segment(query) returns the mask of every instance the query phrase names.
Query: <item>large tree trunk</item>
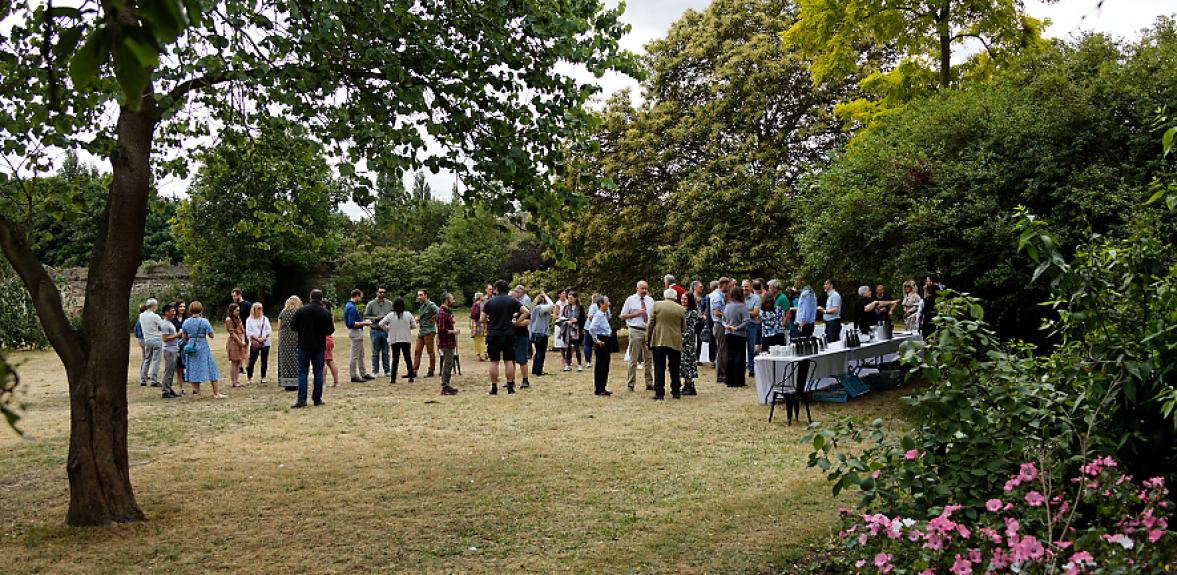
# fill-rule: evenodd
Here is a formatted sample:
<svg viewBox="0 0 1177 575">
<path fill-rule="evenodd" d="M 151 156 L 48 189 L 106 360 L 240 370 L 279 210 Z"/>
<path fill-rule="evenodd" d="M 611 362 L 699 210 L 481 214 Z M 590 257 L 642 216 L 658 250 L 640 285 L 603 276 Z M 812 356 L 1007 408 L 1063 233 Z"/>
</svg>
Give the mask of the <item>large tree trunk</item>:
<svg viewBox="0 0 1177 575">
<path fill-rule="evenodd" d="M 0 213 L 0 246 L 29 291 L 47 337 L 65 366 L 71 402 L 70 442 L 67 469 L 71 494 L 66 523 L 76 526 L 95 526 L 146 520 L 136 502 L 130 480 L 127 441 L 128 420 L 126 359 L 129 353 L 128 299 L 141 255 L 150 184 L 150 153 L 154 131 L 161 115 L 149 94 L 138 111 L 122 107 L 116 132 L 117 145 L 111 155 L 113 177 L 107 205 L 91 260 L 86 290 L 86 301 L 80 330 L 74 330 L 62 306 L 61 296 L 52 278 L 36 257 L 29 239 L 32 232 L 16 219 Z"/>
<path fill-rule="evenodd" d="M 128 415 L 126 359 L 129 353 L 127 303 L 140 259 L 150 186 L 150 154 L 153 136 L 159 115 L 152 98 L 147 96 L 138 111 L 122 107 L 116 131 L 117 144 L 110 157 L 113 175 L 105 217 L 96 242 L 88 273 L 85 308 L 81 332 L 85 354 L 84 362 L 67 367 L 71 394 L 71 436 L 67 468 L 71 492 L 67 523 L 77 526 L 100 525 L 146 520 L 137 504 L 130 481 L 127 442 Z"/>
<path fill-rule="evenodd" d="M 951 83 L 951 23 L 950 18 L 951 0 L 943 0 L 942 8 L 939 12 L 937 20 L 937 31 L 939 42 L 939 82 L 941 88 L 948 88 Z"/>
</svg>

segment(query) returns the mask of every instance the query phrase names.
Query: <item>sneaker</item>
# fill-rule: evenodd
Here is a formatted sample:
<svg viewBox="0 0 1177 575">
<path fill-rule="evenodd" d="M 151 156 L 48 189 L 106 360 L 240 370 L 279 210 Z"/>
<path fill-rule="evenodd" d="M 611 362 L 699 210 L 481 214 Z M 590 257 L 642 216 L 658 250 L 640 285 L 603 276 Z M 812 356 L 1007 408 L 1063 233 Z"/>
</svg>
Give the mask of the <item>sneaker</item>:
<svg viewBox="0 0 1177 575">
<path fill-rule="evenodd" d="M 366 374 L 362 376 L 364 381 L 368 381 L 376 379 L 374 378 L 376 377 L 370 374 Z"/>
<path fill-rule="evenodd" d="M 498 394 L 498 390 L 497 385 L 493 384 L 492 385 L 489 392 L 488 391 L 488 395 L 496 395 Z"/>
<path fill-rule="evenodd" d="M 592 366 L 592 365 L 591 361 L 587 362 L 586 362 L 584 366 L 586 368 L 591 368 Z"/>
<path fill-rule="evenodd" d="M 268 383 L 267 379 L 266 377 L 262 377 L 260 381 L 260 384 L 264 385 Z"/>
<path fill-rule="evenodd" d="M 583 367 L 580 365 L 579 364 L 576 368 L 577 373 L 578 372 L 582 372 L 583 371 Z"/>
<path fill-rule="evenodd" d="M 564 365 L 562 371 L 567 372 L 571 371 L 571 366 L 568 365 Z"/>
<path fill-rule="evenodd" d="M 506 387 L 508 396 L 516 393 L 515 389 L 515 385 L 512 383 L 507 383 Z"/>
<path fill-rule="evenodd" d="M 355 383 L 364 383 L 366 380 L 360 377 L 352 377 L 351 379 L 350 377 L 350 382 Z"/>
<path fill-rule="evenodd" d="M 446 386 L 441 388 L 440 394 L 444 396 L 449 396 L 457 394 L 459 390 L 450 386 Z"/>
<path fill-rule="evenodd" d="M 177 398 L 180 396 L 174 393 L 163 393 L 161 398 L 166 399 Z"/>
<path fill-rule="evenodd" d="M 530 388 L 530 384 L 528 380 L 524 379 L 520 387 L 522 389 L 528 389 Z"/>
</svg>

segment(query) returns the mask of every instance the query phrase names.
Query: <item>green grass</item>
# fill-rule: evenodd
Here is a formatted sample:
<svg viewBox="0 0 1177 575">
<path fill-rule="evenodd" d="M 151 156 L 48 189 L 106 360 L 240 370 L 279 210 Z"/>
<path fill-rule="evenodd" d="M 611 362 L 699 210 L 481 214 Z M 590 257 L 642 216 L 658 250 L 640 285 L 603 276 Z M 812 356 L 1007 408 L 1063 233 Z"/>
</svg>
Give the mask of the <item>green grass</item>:
<svg viewBox="0 0 1177 575">
<path fill-rule="evenodd" d="M 486 397 L 486 366 L 466 352 L 458 397 L 437 396 L 437 378 L 390 385 L 384 380 L 326 390 L 326 407 L 289 411 L 293 396 L 271 385 L 229 389 L 230 400 L 160 400 L 156 389 L 129 385 L 131 474 L 139 501 L 151 521 L 108 529 L 72 529 L 62 525 L 68 498 L 65 476 L 69 405 L 60 364 L 51 353 L 18 353 L 27 413 L 21 424 L 30 438 L 0 435 L 0 548 L 10 567 L 21 573 L 232 572 L 265 573 L 346 573 L 380 571 L 424 573 L 732 573 L 793 572 L 836 527 L 836 507 L 853 500 L 834 501 L 820 473 L 805 468 L 804 426 L 766 422 L 766 408 L 755 403 L 752 389 L 730 389 L 714 383 L 714 371 L 703 367 L 699 397 L 655 403 L 644 392 L 626 393 L 620 355 L 614 357 L 611 398 L 593 398 L 590 372 L 562 374 L 554 357 L 533 388 L 514 397 Z M 876 394 L 849 405 L 815 405 L 815 418 L 847 415 L 893 418 L 899 394 Z M 339 336 L 335 351 L 345 380 L 349 341 Z M 136 371 L 139 350 L 133 349 L 127 372 Z"/>
</svg>

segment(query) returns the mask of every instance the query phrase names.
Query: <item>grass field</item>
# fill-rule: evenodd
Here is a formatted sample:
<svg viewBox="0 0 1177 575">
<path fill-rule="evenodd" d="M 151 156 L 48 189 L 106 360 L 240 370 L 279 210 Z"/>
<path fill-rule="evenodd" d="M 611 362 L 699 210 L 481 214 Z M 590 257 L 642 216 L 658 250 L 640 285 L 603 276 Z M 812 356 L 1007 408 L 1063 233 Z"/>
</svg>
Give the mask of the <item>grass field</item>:
<svg viewBox="0 0 1177 575">
<path fill-rule="evenodd" d="M 754 401 L 752 388 L 730 389 L 714 383 L 714 370 L 704 366 L 698 397 L 654 403 L 646 392 L 626 393 L 621 355 L 614 356 L 609 399 L 592 396 L 591 373 L 560 373 L 557 359 L 549 357 L 547 375 L 516 396 L 487 397 L 486 365 L 466 352 L 457 397 L 438 396 L 438 378 L 391 385 L 384 379 L 325 390 L 326 406 L 290 411 L 294 396 L 273 385 L 228 389 L 230 400 L 160 399 L 158 390 L 137 384 L 138 350 L 132 341 L 129 444 L 136 495 L 150 522 L 107 529 L 65 528 L 68 402 L 61 364 L 50 351 L 13 354 L 22 378 L 25 440 L 0 430 L 0 573 L 242 572 L 247 573 L 359 573 L 371 571 L 421 573 L 748 573 L 796 571 L 813 544 L 819 545 L 835 526 L 837 505 L 819 473 L 805 468 L 804 426 L 767 422 L 767 409 Z M 847 405 L 817 404 L 815 418 L 851 413 L 865 417 L 895 417 L 898 393 L 876 394 Z M 335 351 L 345 380 L 349 343 L 341 332 Z M 223 361 L 223 331 L 213 345 Z M 271 358 L 271 383 L 276 376 L 276 353 Z"/>
</svg>

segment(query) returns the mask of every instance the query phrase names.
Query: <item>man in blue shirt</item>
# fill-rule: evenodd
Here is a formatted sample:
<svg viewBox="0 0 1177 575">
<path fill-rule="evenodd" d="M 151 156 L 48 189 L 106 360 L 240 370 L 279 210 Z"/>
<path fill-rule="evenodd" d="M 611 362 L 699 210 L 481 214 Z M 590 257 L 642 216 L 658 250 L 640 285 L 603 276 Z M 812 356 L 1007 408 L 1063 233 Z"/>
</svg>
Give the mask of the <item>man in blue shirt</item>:
<svg viewBox="0 0 1177 575">
<path fill-rule="evenodd" d="M 811 337 L 813 336 L 817 310 L 817 299 L 811 286 L 805 285 L 801 290 L 800 294 L 797 298 L 797 312 L 796 321 L 799 335 L 802 337 Z"/>
<path fill-rule="evenodd" d="M 710 303 L 709 310 L 712 329 L 712 343 L 716 349 L 716 358 L 714 362 L 716 369 L 716 383 L 725 383 L 726 379 L 725 359 L 726 349 L 726 331 L 723 326 L 722 317 L 726 304 L 726 293 L 732 280 L 726 277 L 720 277 L 718 287 L 709 294 Z"/>
<path fill-rule="evenodd" d="M 371 325 L 371 321 L 364 320 L 356 304 L 362 300 L 363 295 L 361 290 L 355 288 L 351 293 L 350 301 L 344 306 L 344 322 L 347 329 L 351 348 L 349 364 L 349 371 L 350 381 L 358 384 L 375 378 L 367 372 L 364 358 L 364 327 Z"/>
<path fill-rule="evenodd" d="M 824 283 L 823 287 L 827 293 L 827 298 L 826 305 L 817 309 L 823 313 L 823 319 L 825 323 L 825 334 L 827 342 L 834 342 L 839 341 L 841 332 L 841 317 L 842 299 L 840 295 L 836 290 L 832 279 L 827 279 Z"/>
</svg>

